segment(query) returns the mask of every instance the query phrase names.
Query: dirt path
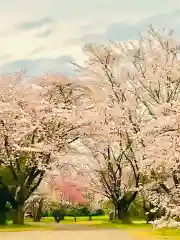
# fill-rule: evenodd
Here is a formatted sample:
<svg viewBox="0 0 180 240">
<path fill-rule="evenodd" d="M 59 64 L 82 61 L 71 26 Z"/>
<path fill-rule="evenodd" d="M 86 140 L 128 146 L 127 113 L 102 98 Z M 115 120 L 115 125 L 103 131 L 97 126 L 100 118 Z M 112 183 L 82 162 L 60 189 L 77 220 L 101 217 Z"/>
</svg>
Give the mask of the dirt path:
<svg viewBox="0 0 180 240">
<path fill-rule="evenodd" d="M 107 230 L 109 229 L 104 229 L 100 230 L 75 230 L 77 231 L 71 230 L 65 230 L 45 231 L 35 231 L 15 232 L 1 232 L 0 235 L 0 240 L 53 240 L 57 239 L 68 240 L 114 240 L 134 240 L 127 234 L 129 233 L 119 230 L 113 229 Z"/>
</svg>

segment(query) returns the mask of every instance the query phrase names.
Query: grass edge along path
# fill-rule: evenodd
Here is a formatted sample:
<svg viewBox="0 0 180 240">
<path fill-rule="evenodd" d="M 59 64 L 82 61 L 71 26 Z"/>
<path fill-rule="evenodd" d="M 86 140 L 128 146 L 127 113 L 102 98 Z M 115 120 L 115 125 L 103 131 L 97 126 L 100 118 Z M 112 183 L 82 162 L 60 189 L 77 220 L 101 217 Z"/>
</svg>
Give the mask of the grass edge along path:
<svg viewBox="0 0 180 240">
<path fill-rule="evenodd" d="M 136 240 L 180 240 L 180 229 L 161 229 L 157 230 L 153 229 L 151 225 L 149 224 L 144 223 L 144 221 L 134 221 L 134 223 L 129 225 L 117 223 L 103 223 L 98 225 L 99 227 L 108 228 L 117 228 L 126 231 Z"/>
<path fill-rule="evenodd" d="M 102 218 L 95 218 L 91 221 L 88 221 L 88 218 L 83 218 L 77 219 L 77 220 L 76 224 L 72 219 L 68 218 L 64 219 L 66 220 L 58 224 L 54 223 L 53 218 L 44 218 L 40 223 L 36 223 L 29 220 L 26 220 L 24 225 L 18 225 L 8 224 L 5 226 L 0 226 L 0 232 L 8 232 L 31 231 L 36 231 L 59 230 L 71 230 L 75 229 L 80 230 L 81 228 L 84 229 L 84 227 L 89 227 L 86 229 L 90 229 L 92 227 L 96 227 L 96 229 L 109 229 L 107 228 L 115 229 L 119 229 L 127 232 L 136 240 L 145 240 L 143 239 L 150 240 L 180 240 L 180 230 L 171 230 L 165 229 L 157 230 L 153 230 L 151 225 L 148 225 L 143 222 L 145 221 L 134 221 L 134 223 L 130 225 L 120 224 L 120 222 L 115 222 L 113 223 L 108 221 L 108 219 Z M 72 226 L 73 228 L 70 227 Z"/>
</svg>

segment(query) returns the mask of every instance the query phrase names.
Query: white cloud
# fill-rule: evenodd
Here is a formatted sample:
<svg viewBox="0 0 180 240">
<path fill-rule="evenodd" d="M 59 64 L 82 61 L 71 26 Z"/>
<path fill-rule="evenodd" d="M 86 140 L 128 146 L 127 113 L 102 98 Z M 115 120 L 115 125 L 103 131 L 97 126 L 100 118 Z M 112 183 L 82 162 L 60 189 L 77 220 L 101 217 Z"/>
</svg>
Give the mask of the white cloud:
<svg viewBox="0 0 180 240">
<path fill-rule="evenodd" d="M 137 24 L 145 18 L 150 18 L 154 16 L 158 19 L 157 15 L 170 13 L 179 9 L 180 10 L 180 0 L 173 0 L 173 5 L 171 0 L 154 0 L 148 1 L 144 0 L 90 0 L 92 1 L 78 0 L 74 1 L 70 0 L 50 0 L 52 1 L 36 0 L 27 1 L 21 0 L 7 0 L 5 1 L 0 1 L 0 35 L 1 39 L 0 48 L 0 65 L 8 64 L 8 62 L 22 60 L 34 60 L 44 58 L 49 59 L 54 58 L 58 58 L 63 55 L 70 55 L 78 61 L 83 61 L 83 56 L 81 50 L 81 45 L 88 34 L 92 37 L 98 35 L 104 35 L 109 26 L 116 22 L 119 22 L 127 24 Z"/>
</svg>

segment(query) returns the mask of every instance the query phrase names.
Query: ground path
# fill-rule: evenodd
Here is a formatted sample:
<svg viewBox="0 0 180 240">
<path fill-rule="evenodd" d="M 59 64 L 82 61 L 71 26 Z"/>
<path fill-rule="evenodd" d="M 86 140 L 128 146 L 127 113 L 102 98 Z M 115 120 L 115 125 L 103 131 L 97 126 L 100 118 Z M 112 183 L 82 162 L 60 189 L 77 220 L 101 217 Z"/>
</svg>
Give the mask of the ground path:
<svg viewBox="0 0 180 240">
<path fill-rule="evenodd" d="M 87 228 L 88 227 L 80 229 L 80 226 L 75 228 L 71 228 L 68 224 L 67 226 L 63 226 L 62 229 L 58 228 L 58 230 L 54 230 L 54 231 L 50 230 L 44 231 L 32 231 L 12 232 L 1 232 L 0 235 L 0 240 L 53 240 L 57 239 L 68 240 L 120 240 L 134 240 L 127 232 L 117 229 L 99 229 L 91 227 Z"/>
</svg>

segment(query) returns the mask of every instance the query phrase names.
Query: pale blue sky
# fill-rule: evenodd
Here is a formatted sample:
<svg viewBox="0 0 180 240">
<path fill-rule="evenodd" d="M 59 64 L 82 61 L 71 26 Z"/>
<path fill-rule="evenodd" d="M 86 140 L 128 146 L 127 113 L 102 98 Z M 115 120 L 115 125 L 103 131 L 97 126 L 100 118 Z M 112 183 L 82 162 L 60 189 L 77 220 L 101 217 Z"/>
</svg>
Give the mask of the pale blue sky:
<svg viewBox="0 0 180 240">
<path fill-rule="evenodd" d="M 74 60 L 80 63 L 83 63 L 83 55 L 81 50 L 83 45 L 88 42 L 104 42 L 110 39 L 118 41 L 123 41 L 136 38 L 141 31 L 145 31 L 150 23 L 154 26 L 162 28 L 175 29 L 176 35 L 180 37 L 180 0 L 153 0 L 149 1 L 143 0 L 93 0 L 89 1 L 85 0 L 65 0 L 67 1 L 59 0 L 0 0 L 0 72 L 2 73 L 20 70 L 22 68 L 27 68 L 29 71 L 29 75 L 35 75 L 50 71 L 59 72 L 71 73 L 71 67 L 67 64 L 68 60 Z"/>
</svg>

